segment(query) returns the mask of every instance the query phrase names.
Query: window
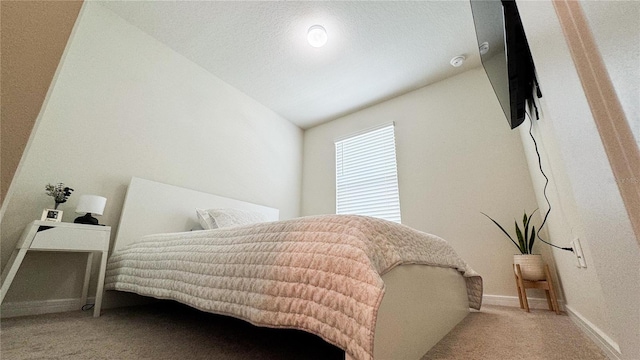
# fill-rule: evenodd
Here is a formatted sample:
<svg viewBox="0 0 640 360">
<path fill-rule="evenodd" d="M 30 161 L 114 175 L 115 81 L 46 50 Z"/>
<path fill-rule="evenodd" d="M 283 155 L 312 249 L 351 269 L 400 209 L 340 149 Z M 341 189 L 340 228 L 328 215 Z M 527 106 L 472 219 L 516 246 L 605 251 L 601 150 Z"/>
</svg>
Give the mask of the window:
<svg viewBox="0 0 640 360">
<path fill-rule="evenodd" d="M 336 214 L 351 214 L 371 216 L 401 223 L 395 146 L 394 129 L 394 123 L 336 141 Z"/>
</svg>

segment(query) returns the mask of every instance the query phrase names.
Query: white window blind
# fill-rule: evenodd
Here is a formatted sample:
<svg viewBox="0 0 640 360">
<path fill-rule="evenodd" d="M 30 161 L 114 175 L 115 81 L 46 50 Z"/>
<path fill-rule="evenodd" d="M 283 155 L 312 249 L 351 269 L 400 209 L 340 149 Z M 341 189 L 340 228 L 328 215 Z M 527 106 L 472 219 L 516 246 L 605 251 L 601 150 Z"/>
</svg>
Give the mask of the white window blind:
<svg viewBox="0 0 640 360">
<path fill-rule="evenodd" d="M 397 170 L 394 131 L 394 124 L 388 124 L 370 131 L 336 141 L 336 214 L 352 214 L 376 217 L 401 223 Z"/>
</svg>

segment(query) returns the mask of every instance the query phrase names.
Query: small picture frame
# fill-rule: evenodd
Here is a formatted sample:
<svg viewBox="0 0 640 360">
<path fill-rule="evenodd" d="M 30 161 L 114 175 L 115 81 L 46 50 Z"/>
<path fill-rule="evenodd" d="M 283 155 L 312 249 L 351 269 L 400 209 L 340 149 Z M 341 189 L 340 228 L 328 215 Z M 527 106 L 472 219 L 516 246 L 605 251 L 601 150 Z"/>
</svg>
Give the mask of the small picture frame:
<svg viewBox="0 0 640 360">
<path fill-rule="evenodd" d="M 45 209 L 42 214 L 41 221 L 60 222 L 61 222 L 63 213 L 63 211 L 54 209 Z"/>
</svg>

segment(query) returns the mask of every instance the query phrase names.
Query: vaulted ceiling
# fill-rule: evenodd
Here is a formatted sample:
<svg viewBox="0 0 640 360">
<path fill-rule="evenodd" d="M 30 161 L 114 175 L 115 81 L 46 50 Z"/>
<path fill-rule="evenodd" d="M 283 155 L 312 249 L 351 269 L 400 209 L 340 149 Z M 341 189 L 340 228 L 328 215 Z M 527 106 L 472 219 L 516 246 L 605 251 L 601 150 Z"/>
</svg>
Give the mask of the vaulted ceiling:
<svg viewBox="0 0 640 360">
<path fill-rule="evenodd" d="M 294 2 L 290 1 L 261 2 L 185 1 L 109 1 L 102 4 L 159 41 L 302 128 L 308 128 L 446 78 L 480 65 L 469 1 L 401 1 Z M 306 40 L 308 28 L 316 24 L 324 26 L 329 36 L 325 47 L 313 48 Z M 467 62 L 457 69 L 448 62 L 457 55 L 466 55 Z"/>
</svg>

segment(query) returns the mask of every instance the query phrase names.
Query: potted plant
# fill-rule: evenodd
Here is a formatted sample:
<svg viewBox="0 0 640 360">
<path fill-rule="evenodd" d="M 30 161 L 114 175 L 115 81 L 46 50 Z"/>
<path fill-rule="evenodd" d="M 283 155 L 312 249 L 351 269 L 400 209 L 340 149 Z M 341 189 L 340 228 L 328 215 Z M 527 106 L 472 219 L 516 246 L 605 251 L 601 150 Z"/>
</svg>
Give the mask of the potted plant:
<svg viewBox="0 0 640 360">
<path fill-rule="evenodd" d="M 55 202 L 55 209 L 57 210 L 59 205 L 66 202 L 71 194 L 74 190 L 73 188 L 67 187 L 62 183 L 59 183 L 56 185 L 47 184 L 45 188 L 47 195 L 52 196 Z"/>
<path fill-rule="evenodd" d="M 514 221 L 515 227 L 515 231 L 518 241 L 516 242 L 512 236 L 496 221 L 486 214 L 482 213 L 494 223 L 511 241 L 518 249 L 521 254 L 514 254 L 514 265 L 519 264 L 522 272 L 522 277 L 526 280 L 536 281 L 545 279 L 544 265 L 541 254 L 532 254 L 536 234 L 535 227 L 532 225 L 529 233 L 529 227 L 532 216 L 538 210 L 536 209 L 528 216 L 525 210 L 523 217 L 522 231 L 516 220 Z"/>
</svg>

